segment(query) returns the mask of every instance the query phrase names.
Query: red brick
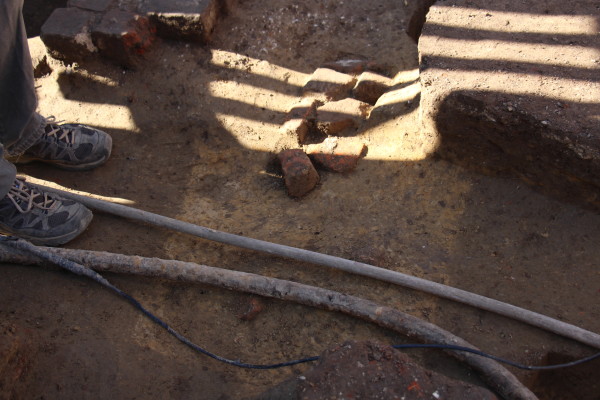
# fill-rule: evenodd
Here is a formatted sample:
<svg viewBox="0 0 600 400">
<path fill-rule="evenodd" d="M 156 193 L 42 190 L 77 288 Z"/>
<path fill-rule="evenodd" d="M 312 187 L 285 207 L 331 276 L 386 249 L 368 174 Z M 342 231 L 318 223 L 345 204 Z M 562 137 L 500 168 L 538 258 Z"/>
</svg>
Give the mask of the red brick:
<svg viewBox="0 0 600 400">
<path fill-rule="evenodd" d="M 288 149 L 279 153 L 278 158 L 281 164 L 286 185 L 289 195 L 293 197 L 301 197 L 312 191 L 319 181 L 319 175 L 306 154 L 300 149 Z"/>
<path fill-rule="evenodd" d="M 292 119 L 287 121 L 282 125 L 281 129 L 284 133 L 292 135 L 297 137 L 299 145 L 305 143 L 309 135 L 310 129 L 308 120 L 303 119 Z"/>
<path fill-rule="evenodd" d="M 317 109 L 317 128 L 323 133 L 327 135 L 337 135 L 341 136 L 355 133 L 356 130 L 368 116 L 372 107 L 368 104 L 352 98 L 346 98 L 346 99 L 334 102 L 327 103 Z"/>
<path fill-rule="evenodd" d="M 99 24 L 93 28 L 92 38 L 102 56 L 125 66 L 134 66 L 138 56 L 146 52 L 155 39 L 155 28 L 150 24 L 149 19 L 130 12 L 117 10 L 113 10 L 106 13 Z"/>
<path fill-rule="evenodd" d="M 356 81 L 355 77 L 350 75 L 341 73 L 327 68 L 318 68 L 312 75 L 309 80 L 305 85 L 303 89 L 304 95 L 326 100 L 330 101 L 342 99 L 348 96 Z"/>
<path fill-rule="evenodd" d="M 356 167 L 361 158 L 365 156 L 367 152 L 367 147 L 363 143 L 353 142 L 336 142 L 335 147 L 328 143 L 309 147 L 309 157 L 316 165 L 330 171 L 341 173 L 347 173 L 353 171 Z"/>
<path fill-rule="evenodd" d="M 282 129 L 285 133 L 293 135 L 297 137 L 300 144 L 305 143 L 309 135 L 309 132 L 312 126 L 314 126 L 316 118 L 316 109 L 319 104 L 317 100 L 309 98 L 304 98 L 293 106 L 288 113 L 286 117 L 286 120 L 282 126 Z"/>
<path fill-rule="evenodd" d="M 255 319 L 264 309 L 264 305 L 262 301 L 257 298 L 250 298 L 245 306 L 243 311 L 239 315 L 238 313 L 238 318 L 244 321 L 251 321 Z"/>
<path fill-rule="evenodd" d="M 57 8 L 46 21 L 41 28 L 41 38 L 47 48 L 50 55 L 55 58 L 68 62 L 74 62 L 81 61 L 97 51 L 97 49 L 93 43 L 90 32 L 96 16 L 93 12 L 86 11 L 76 8 Z"/>
<path fill-rule="evenodd" d="M 157 34 L 162 37 L 170 39 L 182 40 L 186 40 L 203 43 L 207 43 L 210 39 L 217 22 L 226 9 L 232 6 L 231 1 L 225 4 L 218 0 L 145 0 L 140 8 L 140 12 L 148 17 L 157 28 Z"/>
<path fill-rule="evenodd" d="M 364 72 L 359 77 L 356 85 L 353 90 L 353 97 L 359 100 L 374 105 L 381 96 L 388 90 L 391 85 L 391 79 L 381 75 L 371 72 Z"/>
</svg>

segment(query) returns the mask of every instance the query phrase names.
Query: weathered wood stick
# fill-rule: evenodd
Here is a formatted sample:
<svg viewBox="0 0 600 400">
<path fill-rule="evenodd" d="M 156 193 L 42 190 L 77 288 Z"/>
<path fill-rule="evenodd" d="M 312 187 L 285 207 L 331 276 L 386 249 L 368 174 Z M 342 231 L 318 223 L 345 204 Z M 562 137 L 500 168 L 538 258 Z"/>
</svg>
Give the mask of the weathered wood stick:
<svg viewBox="0 0 600 400">
<path fill-rule="evenodd" d="M 382 306 L 367 300 L 333 291 L 307 285 L 243 272 L 229 270 L 186 262 L 91 251 L 44 247 L 38 249 L 61 256 L 100 272 L 112 272 L 156 277 L 185 282 L 206 284 L 222 288 L 250 293 L 272 298 L 290 301 L 327 310 L 340 312 L 363 319 L 399 333 L 419 342 L 456 345 L 477 349 L 466 341 L 437 326 L 389 307 Z M 515 376 L 495 361 L 468 353 L 450 351 L 449 354 L 466 363 L 481 374 L 482 379 L 493 389 L 505 399 L 532 400 L 537 398 L 531 391 L 517 380 Z M 47 262 L 23 250 L 15 249 L 5 242 L 0 242 L 0 262 L 44 266 Z"/>
<path fill-rule="evenodd" d="M 93 209 L 199 237 L 210 240 L 314 264 L 328 267 L 417 290 L 495 313 L 537 327 L 600 349 L 600 335 L 542 314 L 474 293 L 417 277 L 375 266 L 325 254 L 228 233 L 208 228 L 115 203 L 54 188 L 37 185 L 46 190 L 57 193 L 61 196 L 75 200 Z"/>
</svg>

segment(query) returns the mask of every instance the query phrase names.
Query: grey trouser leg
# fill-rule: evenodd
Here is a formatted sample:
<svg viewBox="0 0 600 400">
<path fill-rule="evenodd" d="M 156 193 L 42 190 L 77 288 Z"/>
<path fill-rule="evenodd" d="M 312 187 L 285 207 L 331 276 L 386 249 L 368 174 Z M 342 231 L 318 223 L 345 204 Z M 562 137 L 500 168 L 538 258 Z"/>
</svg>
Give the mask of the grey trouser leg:
<svg viewBox="0 0 600 400">
<path fill-rule="evenodd" d="M 34 83 L 32 63 L 27 43 L 27 38 L 22 13 L 23 0 L 0 0 L 0 144 L 5 146 L 0 153 L 1 158 L 0 167 L 0 198 L 4 197 L 8 191 L 14 179 L 14 167 L 3 158 L 4 151 L 16 155 L 22 153 L 36 141 L 42 133 L 45 123 L 43 118 L 35 112 L 37 105 Z"/>
<path fill-rule="evenodd" d="M 22 13 L 23 0 L 1 0 L 0 5 L 0 143 L 7 147 L 12 146 L 20 140 L 22 135 L 34 116 L 37 103 L 34 86 L 32 62 L 30 56 Z"/>
<path fill-rule="evenodd" d="M 9 191 L 15 179 L 16 175 L 16 169 L 14 165 L 8 161 L 4 159 L 4 150 L 2 145 L 0 143 L 0 199 L 3 199 Z"/>
</svg>

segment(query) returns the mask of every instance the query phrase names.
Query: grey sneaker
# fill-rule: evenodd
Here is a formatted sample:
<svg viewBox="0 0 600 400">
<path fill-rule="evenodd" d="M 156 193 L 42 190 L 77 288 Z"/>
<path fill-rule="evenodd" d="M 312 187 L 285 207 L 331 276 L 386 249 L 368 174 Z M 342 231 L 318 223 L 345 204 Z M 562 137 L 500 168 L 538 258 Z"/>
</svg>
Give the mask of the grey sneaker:
<svg viewBox="0 0 600 400">
<path fill-rule="evenodd" d="M 16 178 L 9 192 L 0 202 L 0 231 L 25 239 L 37 245 L 57 246 L 65 243 L 73 239 L 86 229 L 92 218 L 92 212 L 81 204 L 52 194 L 46 193 L 31 185 L 27 184 L 24 180 Z"/>
<path fill-rule="evenodd" d="M 105 132 L 82 124 L 66 124 L 58 125 L 53 117 L 46 119 L 45 131 L 38 141 L 17 158 L 9 160 L 18 163 L 25 163 L 33 161 L 39 161 L 49 163 L 61 168 L 71 170 L 89 170 L 102 164 L 109 158 L 112 147 L 112 138 Z"/>
</svg>

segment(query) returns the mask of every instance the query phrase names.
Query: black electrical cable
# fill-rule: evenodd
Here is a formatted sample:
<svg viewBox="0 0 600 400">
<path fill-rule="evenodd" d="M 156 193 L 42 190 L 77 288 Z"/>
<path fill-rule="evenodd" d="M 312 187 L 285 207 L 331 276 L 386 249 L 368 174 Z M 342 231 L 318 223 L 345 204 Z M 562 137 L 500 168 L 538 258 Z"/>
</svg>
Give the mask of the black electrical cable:
<svg viewBox="0 0 600 400">
<path fill-rule="evenodd" d="M 15 237 L 0 235 L 0 240 L 18 249 L 27 251 L 37 256 L 78 275 L 85 276 L 113 291 L 125 299 L 150 319 L 186 345 L 196 351 L 226 364 L 249 369 L 275 369 L 320 360 L 319 355 L 275 364 L 251 364 L 225 358 L 217 355 L 195 344 L 145 308 L 134 298 L 113 285 L 94 270 L 57 255 L 43 251 L 26 241 Z M 545 370 L 556 369 L 574 366 L 600 358 L 600 352 L 585 358 L 566 363 L 546 366 L 530 366 L 521 364 L 482 352 L 478 350 L 460 346 L 436 344 L 403 344 L 391 346 L 396 349 L 429 348 L 466 352 L 491 359 L 520 369 L 533 370 Z"/>
<path fill-rule="evenodd" d="M 460 346 L 436 344 L 405 344 L 401 345 L 392 345 L 393 348 L 398 349 L 425 348 L 429 348 L 449 350 L 466 352 L 491 359 L 517 368 L 529 370 L 547 370 L 556 369 L 574 366 L 600 358 L 600 352 L 584 358 L 565 363 L 545 366 L 529 366 L 505 359 L 471 348 Z"/>
</svg>

